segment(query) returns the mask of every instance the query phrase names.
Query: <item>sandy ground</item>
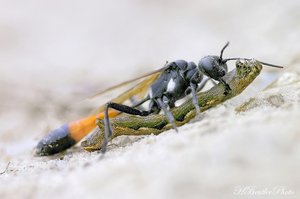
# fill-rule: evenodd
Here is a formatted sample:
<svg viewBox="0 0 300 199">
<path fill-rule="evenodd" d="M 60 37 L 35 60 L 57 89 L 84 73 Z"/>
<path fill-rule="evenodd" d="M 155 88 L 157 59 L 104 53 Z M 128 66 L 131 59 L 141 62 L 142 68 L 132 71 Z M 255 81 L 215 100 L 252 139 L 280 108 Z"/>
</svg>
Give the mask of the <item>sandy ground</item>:
<svg viewBox="0 0 300 199">
<path fill-rule="evenodd" d="M 300 198 L 300 144 L 299 120 L 300 116 L 300 27 L 299 0 L 279 1 L 247 1 L 229 0 L 225 4 L 221 1 L 136 1 L 132 0 L 103 2 L 95 1 L 59 1 L 43 2 L 31 0 L 26 2 L 8 1 L 1 1 L 0 19 L 0 172 L 4 170 L 10 161 L 8 168 L 0 177 L 0 198 L 88 198 L 275 198 Z M 121 137 L 113 141 L 105 157 L 101 159 L 98 152 L 87 153 L 77 146 L 62 154 L 49 157 L 34 157 L 33 152 L 38 141 L 50 130 L 68 121 L 79 118 L 95 108 L 95 103 L 82 101 L 85 97 L 111 85 L 118 83 L 159 67 L 167 60 L 183 59 L 197 61 L 202 57 L 209 54 L 217 54 L 228 39 L 232 43 L 225 53 L 225 57 L 248 57 L 286 66 L 284 70 L 279 70 L 264 68 L 263 72 L 247 90 L 239 96 L 204 113 L 202 121 L 180 126 L 178 135 L 172 129 L 157 136 L 131 137 Z"/>
</svg>

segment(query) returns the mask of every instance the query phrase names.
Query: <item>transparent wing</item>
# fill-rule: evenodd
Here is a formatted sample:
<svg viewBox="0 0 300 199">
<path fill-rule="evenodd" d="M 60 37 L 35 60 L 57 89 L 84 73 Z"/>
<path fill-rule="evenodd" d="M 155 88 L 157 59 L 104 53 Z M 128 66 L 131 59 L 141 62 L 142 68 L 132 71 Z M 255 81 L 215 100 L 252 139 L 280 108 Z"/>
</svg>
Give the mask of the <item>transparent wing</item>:
<svg viewBox="0 0 300 199">
<path fill-rule="evenodd" d="M 134 96 L 141 98 L 145 96 L 147 91 L 148 91 L 149 86 L 158 78 L 161 73 L 161 70 L 159 70 L 145 76 L 141 76 L 140 78 L 137 78 L 132 81 L 127 81 L 123 84 L 121 84 L 117 85 L 105 90 L 105 91 L 99 93 L 98 95 L 100 95 L 113 90 L 117 88 L 119 88 L 126 85 L 130 83 L 138 80 L 142 78 L 147 78 L 136 85 L 132 87 L 116 97 L 108 101 L 118 103 L 123 103 Z M 97 112 L 103 112 L 105 108 L 105 105 L 101 105 L 97 110 Z"/>
<path fill-rule="evenodd" d="M 107 93 L 126 86 L 144 78 L 149 77 L 150 80 L 152 76 L 158 74 L 159 74 L 167 67 L 163 66 L 165 67 L 159 69 L 143 75 L 129 80 L 118 84 L 101 91 L 95 94 L 88 97 L 89 98 L 91 98 L 98 97 Z"/>
<path fill-rule="evenodd" d="M 168 62 L 166 62 L 164 66 L 161 68 L 145 74 L 135 78 L 129 80 L 108 88 L 88 97 L 82 100 L 82 101 L 99 102 L 97 103 L 98 105 L 100 100 L 103 105 L 99 107 L 95 109 L 89 114 L 96 114 L 104 111 L 105 105 L 106 102 L 125 103 L 125 101 L 137 98 L 139 100 L 143 99 L 144 96 L 145 98 L 146 93 L 148 90 L 150 85 L 158 78 L 162 71 L 166 70 Z M 124 92 L 122 92 L 122 90 L 126 90 L 124 89 L 128 89 Z M 105 100 L 109 96 L 109 100 Z M 117 95 L 117 97 L 112 97 L 110 96 L 115 96 Z M 120 93 L 121 91 L 121 94 L 116 94 L 116 93 Z"/>
</svg>

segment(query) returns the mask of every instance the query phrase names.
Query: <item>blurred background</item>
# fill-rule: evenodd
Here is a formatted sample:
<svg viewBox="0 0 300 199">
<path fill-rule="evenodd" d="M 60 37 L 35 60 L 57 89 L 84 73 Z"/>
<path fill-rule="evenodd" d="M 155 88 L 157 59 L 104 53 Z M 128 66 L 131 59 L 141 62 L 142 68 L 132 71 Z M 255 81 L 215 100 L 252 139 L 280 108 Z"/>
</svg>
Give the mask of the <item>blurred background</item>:
<svg viewBox="0 0 300 199">
<path fill-rule="evenodd" d="M 113 0 L 109 1 L 89 0 L 84 1 L 70 0 L 53 0 L 49 1 L 33 0 L 22 1 L 18 0 L 0 0 L 0 157 L 0 161 L 5 162 L 15 157 L 30 157 L 33 148 L 38 140 L 51 129 L 87 113 L 91 109 L 91 105 L 81 105 L 80 101 L 86 97 L 102 89 L 161 67 L 165 62 L 180 59 L 198 62 L 200 58 L 206 55 L 218 55 L 225 42 L 230 41 L 230 46 L 226 49 L 224 57 L 241 57 L 256 58 L 263 61 L 280 65 L 290 66 L 295 63 L 299 62 L 300 50 L 300 0 L 229 0 L 225 1 L 219 0 L 190 0 L 186 1 L 176 0 L 125 0 L 121 1 Z M 251 87 L 250 90 L 261 90 L 276 77 L 276 70 L 266 70 L 257 82 L 263 83 L 257 87 Z"/>
</svg>

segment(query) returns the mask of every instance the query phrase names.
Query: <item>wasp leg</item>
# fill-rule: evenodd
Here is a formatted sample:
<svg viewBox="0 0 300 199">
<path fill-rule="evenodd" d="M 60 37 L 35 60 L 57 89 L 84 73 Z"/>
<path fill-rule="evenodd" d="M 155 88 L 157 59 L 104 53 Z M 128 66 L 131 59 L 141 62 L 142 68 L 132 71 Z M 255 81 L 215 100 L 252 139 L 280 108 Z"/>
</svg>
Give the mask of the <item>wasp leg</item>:
<svg viewBox="0 0 300 199">
<path fill-rule="evenodd" d="M 132 107 L 140 109 L 141 111 L 145 111 L 146 109 L 145 108 L 140 105 L 142 105 L 144 100 L 140 102 L 139 102 L 135 96 L 134 96 L 129 99 L 131 103 L 132 104 L 134 105 L 130 107 Z"/>
<path fill-rule="evenodd" d="M 208 82 L 209 81 L 211 81 L 213 85 L 217 85 L 215 81 L 211 78 L 207 78 L 201 82 L 198 86 L 196 92 L 198 92 L 202 90 Z"/>
<path fill-rule="evenodd" d="M 201 111 L 198 103 L 197 92 L 201 91 L 205 86 L 208 82 L 209 81 L 210 81 L 215 85 L 217 85 L 213 79 L 211 78 L 207 78 L 201 82 L 198 86 L 197 88 L 196 85 L 192 83 L 191 83 L 190 87 L 192 96 L 192 100 L 193 104 L 194 105 L 196 110 L 196 114 L 197 120 L 201 120 L 202 119 L 201 116 Z"/>
<path fill-rule="evenodd" d="M 219 82 L 221 82 L 225 87 L 225 89 L 224 94 L 227 95 L 231 90 L 230 86 L 226 83 L 226 81 L 221 78 L 220 77 Z"/>
<path fill-rule="evenodd" d="M 161 108 L 164 112 L 165 114 L 168 119 L 170 124 L 172 124 L 172 125 L 176 132 L 178 132 L 178 131 L 177 127 L 175 123 L 175 119 L 171 112 L 168 110 L 164 102 L 159 98 L 155 99 L 155 100 L 157 103 L 160 109 Z"/>
<path fill-rule="evenodd" d="M 211 78 L 207 79 L 210 80 L 211 80 L 211 81 L 214 86 L 218 84 Z"/>
<path fill-rule="evenodd" d="M 112 108 L 118 111 L 133 115 L 146 116 L 154 112 L 153 111 L 153 110 L 146 111 L 142 111 L 135 108 L 133 108 L 129 106 L 112 102 L 110 102 L 106 104 L 104 120 L 104 140 L 101 148 L 101 152 L 105 154 L 108 142 L 108 137 L 109 139 L 112 135 L 112 128 L 109 120 L 108 113 L 108 109 L 111 108 Z"/>
<path fill-rule="evenodd" d="M 138 103 L 135 99 L 131 98 L 131 100 L 134 105 L 130 107 L 135 108 L 142 106 L 141 105 L 150 99 L 150 98 L 148 95 L 147 97 L 139 102 Z"/>
<path fill-rule="evenodd" d="M 196 94 L 197 94 L 196 91 L 196 89 L 197 85 L 192 83 L 190 85 L 192 97 L 192 102 L 195 108 L 196 112 L 196 118 L 197 120 L 201 120 L 200 108 L 198 102 L 198 98 Z"/>
</svg>

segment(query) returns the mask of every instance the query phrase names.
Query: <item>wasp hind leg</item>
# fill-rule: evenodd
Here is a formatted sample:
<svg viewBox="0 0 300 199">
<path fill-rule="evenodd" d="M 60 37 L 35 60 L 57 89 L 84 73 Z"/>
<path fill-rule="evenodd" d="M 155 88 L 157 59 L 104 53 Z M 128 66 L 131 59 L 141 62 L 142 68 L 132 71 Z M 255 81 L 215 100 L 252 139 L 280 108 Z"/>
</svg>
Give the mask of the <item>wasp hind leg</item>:
<svg viewBox="0 0 300 199">
<path fill-rule="evenodd" d="M 108 109 L 111 108 L 121 112 L 133 115 L 146 116 L 151 114 L 152 112 L 153 114 L 153 110 L 146 111 L 142 111 L 132 107 L 125 105 L 112 102 L 110 102 L 106 104 L 104 120 L 104 140 L 101 148 L 101 152 L 104 153 L 106 152 L 107 148 L 108 140 L 112 135 L 112 128 L 109 120 L 108 113 Z"/>
<path fill-rule="evenodd" d="M 125 105 L 112 102 L 110 102 L 106 104 L 104 120 L 104 139 L 103 143 L 101 147 L 101 151 L 104 155 L 107 149 L 108 140 L 112 135 L 112 129 L 108 115 L 108 109 L 111 108 L 121 112 L 133 115 L 146 116 L 150 115 L 150 114 L 155 112 L 159 112 L 159 108 L 163 110 L 168 120 L 172 125 L 176 132 L 179 132 L 175 123 L 175 119 L 171 112 L 168 110 L 166 104 L 159 98 L 154 100 L 157 104 L 158 107 L 153 106 L 150 110 L 146 111 L 141 110 Z M 144 102 L 144 101 L 138 104 L 139 105 Z"/>
</svg>

